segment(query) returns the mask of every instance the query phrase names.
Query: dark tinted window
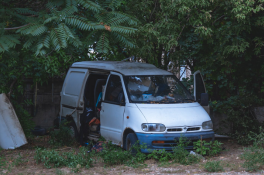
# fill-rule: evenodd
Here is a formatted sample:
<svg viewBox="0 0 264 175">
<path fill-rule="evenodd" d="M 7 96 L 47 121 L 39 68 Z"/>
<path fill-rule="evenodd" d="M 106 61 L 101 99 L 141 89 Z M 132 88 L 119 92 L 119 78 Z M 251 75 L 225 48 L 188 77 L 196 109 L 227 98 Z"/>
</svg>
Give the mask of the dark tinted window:
<svg viewBox="0 0 264 175">
<path fill-rule="evenodd" d="M 108 82 L 105 96 L 105 101 L 108 102 L 118 103 L 119 104 L 124 102 L 124 96 L 121 80 L 119 76 L 115 75 L 111 75 Z"/>
<path fill-rule="evenodd" d="M 198 73 L 198 75 L 197 73 L 195 77 L 196 81 L 196 101 L 200 102 L 201 100 L 201 93 L 205 93 L 205 90 L 203 81 L 200 73 Z"/>
</svg>

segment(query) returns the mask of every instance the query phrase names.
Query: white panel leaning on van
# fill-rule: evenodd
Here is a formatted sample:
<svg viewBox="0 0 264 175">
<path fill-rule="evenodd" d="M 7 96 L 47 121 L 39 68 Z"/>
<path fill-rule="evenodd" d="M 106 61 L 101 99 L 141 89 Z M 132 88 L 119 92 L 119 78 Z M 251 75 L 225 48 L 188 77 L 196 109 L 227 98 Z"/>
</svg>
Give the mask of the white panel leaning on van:
<svg viewBox="0 0 264 175">
<path fill-rule="evenodd" d="M 176 77 L 172 73 L 156 68 L 154 65 L 142 63 L 121 62 L 107 61 L 86 61 L 74 63 L 70 68 L 65 79 L 61 93 L 61 101 L 60 116 L 67 118 L 74 137 L 81 142 L 88 138 L 92 140 L 96 140 L 101 136 L 115 144 L 119 145 L 128 151 L 139 139 L 139 144 L 146 144 L 146 149 L 141 149 L 142 152 L 151 152 L 152 150 L 163 149 L 171 151 L 173 147 L 177 145 L 177 140 L 183 136 L 192 141 L 201 139 L 214 140 L 214 135 L 212 121 L 207 113 L 199 103 L 203 105 L 208 105 L 208 98 L 202 77 L 199 71 L 194 73 L 194 98 L 190 93 Z M 192 149 L 192 143 L 186 148 L 187 149 Z"/>
</svg>

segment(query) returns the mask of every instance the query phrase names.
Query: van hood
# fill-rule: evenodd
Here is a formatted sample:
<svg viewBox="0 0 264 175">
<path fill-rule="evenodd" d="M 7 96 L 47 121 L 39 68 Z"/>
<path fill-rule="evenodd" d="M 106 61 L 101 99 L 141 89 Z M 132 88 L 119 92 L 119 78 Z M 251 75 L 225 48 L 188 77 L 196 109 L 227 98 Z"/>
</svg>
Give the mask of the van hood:
<svg viewBox="0 0 264 175">
<path fill-rule="evenodd" d="M 201 126 L 204 121 L 208 121 L 211 120 L 208 114 L 207 113 L 199 103 L 195 102 L 196 103 L 191 103 L 169 104 L 136 104 L 138 108 L 142 113 L 145 117 L 148 123 L 161 123 L 165 125 L 166 127 L 185 126 Z"/>
</svg>

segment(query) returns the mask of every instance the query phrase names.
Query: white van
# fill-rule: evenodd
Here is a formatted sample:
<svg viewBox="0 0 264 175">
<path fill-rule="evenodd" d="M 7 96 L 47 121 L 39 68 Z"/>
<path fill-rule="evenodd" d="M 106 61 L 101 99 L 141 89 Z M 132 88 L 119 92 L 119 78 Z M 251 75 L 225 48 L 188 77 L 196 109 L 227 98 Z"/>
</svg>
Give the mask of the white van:
<svg viewBox="0 0 264 175">
<path fill-rule="evenodd" d="M 71 128 L 78 139 L 81 128 L 81 120 L 80 118 L 87 108 L 94 110 L 93 117 L 99 120 L 101 124 L 94 124 L 82 123 L 88 138 L 92 140 L 96 140 L 101 136 L 114 144 L 119 145 L 128 151 L 132 145 L 139 140 L 141 144 L 146 144 L 147 148 L 140 151 L 145 152 L 150 152 L 151 150 L 164 149 L 171 151 L 173 146 L 177 145 L 176 140 L 183 136 L 192 141 L 201 139 L 213 140 L 214 136 L 212 121 L 207 113 L 199 103 L 204 103 L 208 106 L 208 97 L 200 72 L 194 73 L 194 98 L 190 93 L 176 77 L 172 73 L 157 68 L 153 65 L 144 63 L 107 61 L 86 61 L 74 63 L 70 68 L 65 79 L 61 93 L 61 101 L 60 116 L 72 121 Z M 102 94 L 101 105 L 96 107 L 100 98 L 100 94 Z M 192 145 L 190 144 L 187 149 L 191 149 Z"/>
</svg>

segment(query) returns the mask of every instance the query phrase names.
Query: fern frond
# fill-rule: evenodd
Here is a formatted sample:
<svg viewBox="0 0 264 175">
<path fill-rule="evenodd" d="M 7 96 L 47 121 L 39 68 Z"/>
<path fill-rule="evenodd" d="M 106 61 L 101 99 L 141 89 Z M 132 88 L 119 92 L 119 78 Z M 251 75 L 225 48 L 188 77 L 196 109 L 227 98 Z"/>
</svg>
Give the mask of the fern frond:
<svg viewBox="0 0 264 175">
<path fill-rule="evenodd" d="M 31 24 L 27 26 L 21 28 L 16 31 L 16 33 L 20 33 L 24 35 L 32 34 L 33 36 L 37 36 L 42 34 L 43 33 L 47 30 L 47 27 L 42 24 L 38 24 L 34 23 L 32 24 Z"/>
<path fill-rule="evenodd" d="M 116 16 L 112 18 L 108 21 L 109 25 L 120 25 L 122 23 L 126 23 L 130 25 L 136 25 L 138 24 L 138 20 L 137 19 L 133 17 L 128 15 L 121 12 L 120 12 L 112 11 L 114 12 L 109 12 L 109 14 L 114 16 Z"/>
<path fill-rule="evenodd" d="M 31 37 L 24 43 L 23 48 L 30 48 L 34 42 L 39 38 L 36 37 Z"/>
<path fill-rule="evenodd" d="M 111 26 L 111 31 L 125 34 L 134 34 L 137 30 L 137 29 L 129 27 L 121 26 L 113 26 L 112 28 Z"/>
<path fill-rule="evenodd" d="M 43 23 L 45 24 L 57 19 L 59 18 L 56 16 L 52 16 L 54 17 L 47 18 Z"/>
<path fill-rule="evenodd" d="M 38 25 L 40 26 L 36 26 L 32 31 L 31 29 L 30 34 L 34 35 L 32 36 L 37 36 L 42 34 L 42 33 L 46 32 L 48 28 L 47 27 L 43 25 Z"/>
<path fill-rule="evenodd" d="M 43 46 L 45 46 L 47 48 L 51 47 L 50 46 L 50 35 L 49 34 L 45 34 L 47 35 L 43 36 L 42 42 Z"/>
<path fill-rule="evenodd" d="M 97 13 L 102 10 L 103 10 L 101 6 L 96 3 L 93 2 L 89 0 L 78 0 L 79 5 L 80 4 L 85 8 Z"/>
<path fill-rule="evenodd" d="M 101 53 L 105 53 L 105 54 L 109 52 L 110 49 L 109 42 L 106 32 L 103 32 L 99 39 L 99 41 L 98 41 L 96 46 L 96 50 Z"/>
<path fill-rule="evenodd" d="M 113 33 L 113 35 L 115 38 L 116 39 L 121 42 L 124 46 L 132 48 L 135 48 L 135 44 L 127 38 L 126 37 L 122 35 L 117 33 Z"/>
<path fill-rule="evenodd" d="M 76 0 L 66 0 L 66 5 L 67 7 L 71 6 L 75 6 L 76 8 L 77 4 Z"/>
<path fill-rule="evenodd" d="M 107 0 L 109 1 L 102 1 L 104 2 L 100 5 L 104 8 L 108 8 L 114 10 L 118 7 L 119 7 L 122 2 L 123 1 L 117 0 L 109 0 L 111 1 Z"/>
<path fill-rule="evenodd" d="M 0 53 L 5 51 L 9 51 L 7 50 L 14 47 L 18 44 L 20 44 L 19 37 L 18 35 L 2 35 L 0 38 Z"/>
<path fill-rule="evenodd" d="M 46 49 L 42 49 L 43 47 L 42 48 L 40 44 L 37 48 L 37 51 L 35 53 L 36 56 L 41 55 L 39 56 L 43 56 L 47 54 Z"/>
<path fill-rule="evenodd" d="M 42 55 L 42 56 L 46 54 L 46 49 L 50 48 L 50 35 L 48 34 L 44 35 L 46 36 L 41 37 L 41 38 L 37 44 L 37 49 L 35 53 L 36 57 L 38 55 Z"/>
<path fill-rule="evenodd" d="M 79 38 L 76 34 L 73 34 L 74 37 L 69 39 L 69 43 L 73 45 L 73 46 L 77 48 L 83 45 L 82 44 L 82 43 Z"/>
<path fill-rule="evenodd" d="M 58 14 L 60 15 L 64 18 L 67 16 L 73 15 L 75 12 L 78 12 L 78 8 L 75 6 L 71 6 L 67 7 L 61 11 L 62 12 Z"/>
<path fill-rule="evenodd" d="M 64 23 L 60 23 L 62 24 L 59 24 L 58 29 L 63 32 L 66 36 L 66 39 L 73 38 L 74 38 L 74 36 L 70 29 L 68 28 L 69 27 L 64 24 Z"/>
<path fill-rule="evenodd" d="M 89 47 L 89 46 L 94 44 L 97 39 L 98 38 L 102 35 L 99 35 L 102 33 L 96 30 L 93 31 L 91 31 L 86 37 L 83 42 L 83 44 L 85 47 Z"/>
<path fill-rule="evenodd" d="M 58 29 L 52 29 L 50 34 L 50 38 L 52 43 L 55 48 L 53 48 L 57 51 L 61 49 L 62 48 L 66 48 L 67 46 L 67 41 L 65 36 L 63 32 L 64 31 L 62 31 Z"/>
<path fill-rule="evenodd" d="M 52 13 L 55 13 L 57 11 L 57 7 L 56 4 L 52 3 L 54 2 L 49 2 L 46 4 L 46 8 Z"/>
<path fill-rule="evenodd" d="M 15 11 L 21 14 L 27 14 L 38 15 L 38 12 L 33 11 L 27 8 L 14 8 Z"/>
<path fill-rule="evenodd" d="M 91 22 L 87 21 L 87 19 L 82 17 L 72 16 L 74 17 L 66 17 L 65 22 L 65 23 L 73 26 L 78 28 L 82 30 L 90 30 L 99 29 L 103 29 L 105 28 L 101 25 Z"/>
</svg>

